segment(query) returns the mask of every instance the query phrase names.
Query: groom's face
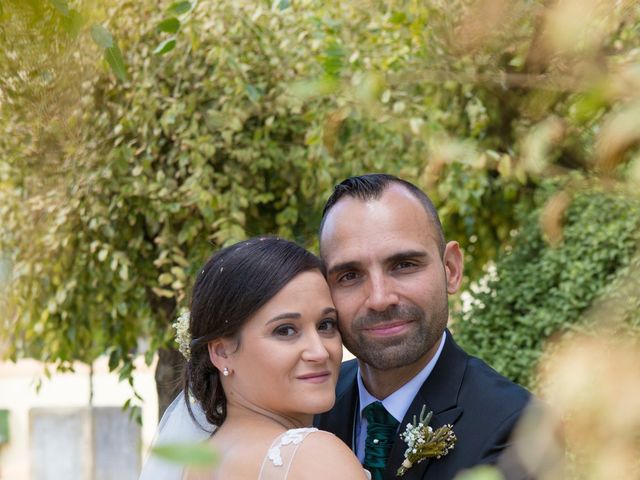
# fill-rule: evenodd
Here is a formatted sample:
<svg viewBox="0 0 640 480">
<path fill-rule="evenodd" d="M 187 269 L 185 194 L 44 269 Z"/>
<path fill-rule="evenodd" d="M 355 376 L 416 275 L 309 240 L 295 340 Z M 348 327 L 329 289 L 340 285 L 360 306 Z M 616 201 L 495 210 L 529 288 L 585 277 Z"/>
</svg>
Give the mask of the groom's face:
<svg viewBox="0 0 640 480">
<path fill-rule="evenodd" d="M 365 201 L 345 196 L 337 202 L 327 215 L 321 235 L 321 254 L 326 264 L 332 297 L 338 312 L 338 319 L 345 346 L 362 361 L 377 369 L 397 368 L 427 361 L 433 355 L 448 321 L 447 293 L 453 293 L 458 287 L 447 279 L 451 269 L 462 267 L 451 263 L 462 259 L 456 242 L 448 242 L 443 256 L 439 251 L 437 231 L 433 221 L 419 201 L 404 186 L 391 184 L 378 199 Z"/>
</svg>

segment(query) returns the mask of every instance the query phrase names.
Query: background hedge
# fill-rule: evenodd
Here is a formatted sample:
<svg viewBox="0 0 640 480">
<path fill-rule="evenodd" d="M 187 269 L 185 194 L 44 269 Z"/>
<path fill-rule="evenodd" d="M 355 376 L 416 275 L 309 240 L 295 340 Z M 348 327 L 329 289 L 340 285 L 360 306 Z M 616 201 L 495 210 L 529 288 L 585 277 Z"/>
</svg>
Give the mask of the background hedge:
<svg viewBox="0 0 640 480">
<path fill-rule="evenodd" d="M 535 387 L 535 368 L 550 337 L 577 330 L 590 331 L 608 325 L 609 331 L 624 330 L 625 326 L 640 333 L 640 299 L 637 276 L 640 257 L 640 203 L 627 193 L 587 188 L 575 191 L 567 209 L 558 212 L 563 225 L 558 243 L 552 246 L 541 225 L 542 209 L 537 209 L 523 216 L 522 225 L 510 248 L 498 257 L 490 273 L 472 288 L 468 307 L 455 324 L 456 338 L 467 351 L 484 359 L 501 373 L 528 387 Z M 554 188 L 549 186 L 539 192 L 540 202 L 549 197 Z M 591 315 L 585 315 L 587 309 L 598 307 Z"/>
</svg>

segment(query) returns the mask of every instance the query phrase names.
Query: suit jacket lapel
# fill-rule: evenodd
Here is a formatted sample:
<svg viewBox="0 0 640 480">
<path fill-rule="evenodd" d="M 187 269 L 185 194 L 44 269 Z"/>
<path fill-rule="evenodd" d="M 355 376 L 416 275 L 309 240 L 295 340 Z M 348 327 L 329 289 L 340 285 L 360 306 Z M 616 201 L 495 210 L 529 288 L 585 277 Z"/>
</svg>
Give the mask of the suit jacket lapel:
<svg viewBox="0 0 640 480">
<path fill-rule="evenodd" d="M 434 429 L 446 424 L 454 424 L 463 412 L 462 408 L 457 406 L 458 394 L 466 368 L 468 356 L 454 342 L 448 329 L 445 344 L 438 360 L 433 370 L 418 392 L 402 421 L 389 457 L 385 474 L 385 480 L 397 480 L 396 472 L 404 460 L 404 453 L 406 449 L 406 444 L 400 437 L 400 433 L 405 431 L 407 423 L 413 423 L 413 416 L 419 417 L 423 406 L 434 414 L 430 424 Z M 422 479 L 427 468 L 432 460 L 427 459 L 411 467 L 404 476 L 404 480 Z"/>
<path fill-rule="evenodd" d="M 357 361 L 352 360 L 346 362 L 342 365 L 339 379 L 336 388 L 336 402 L 334 406 L 330 411 L 315 417 L 314 424 L 318 428 L 332 432 L 346 444 L 349 448 L 353 448 L 353 435 L 355 412 L 358 407 L 358 394 L 356 378 L 358 369 Z"/>
<path fill-rule="evenodd" d="M 348 446 L 353 449 L 353 431 L 355 427 L 354 421 L 356 412 L 358 407 L 358 397 L 357 386 L 354 376 L 354 381 L 351 388 L 346 388 L 336 399 L 336 403 L 332 412 L 340 413 L 331 419 L 333 427 L 332 431 L 337 436 Z"/>
</svg>

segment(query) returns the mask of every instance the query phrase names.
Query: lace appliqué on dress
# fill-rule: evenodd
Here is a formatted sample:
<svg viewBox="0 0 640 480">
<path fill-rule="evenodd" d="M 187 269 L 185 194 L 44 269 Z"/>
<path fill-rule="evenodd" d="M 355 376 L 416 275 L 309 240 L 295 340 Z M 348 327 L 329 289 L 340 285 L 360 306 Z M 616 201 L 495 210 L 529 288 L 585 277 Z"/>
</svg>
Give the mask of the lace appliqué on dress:
<svg viewBox="0 0 640 480">
<path fill-rule="evenodd" d="M 317 431 L 317 428 L 300 428 L 288 430 L 280 436 L 279 443 L 276 438 L 276 444 L 269 449 L 267 457 L 275 466 L 282 466 L 283 464 L 281 453 L 281 447 L 292 444 L 297 445 L 301 443 L 308 434 Z"/>
<path fill-rule="evenodd" d="M 283 464 L 281 456 L 280 446 L 278 444 L 278 446 L 270 448 L 268 452 L 267 459 L 271 461 L 275 466 L 282 466 Z"/>
<path fill-rule="evenodd" d="M 259 479 L 286 478 L 294 455 L 300 443 L 311 433 L 318 431 L 316 428 L 299 428 L 289 430 L 277 437 L 269 449 L 262 466 Z M 286 453 L 283 460 L 283 449 Z M 275 467 L 286 467 L 284 468 L 279 468 L 272 470 Z"/>
</svg>

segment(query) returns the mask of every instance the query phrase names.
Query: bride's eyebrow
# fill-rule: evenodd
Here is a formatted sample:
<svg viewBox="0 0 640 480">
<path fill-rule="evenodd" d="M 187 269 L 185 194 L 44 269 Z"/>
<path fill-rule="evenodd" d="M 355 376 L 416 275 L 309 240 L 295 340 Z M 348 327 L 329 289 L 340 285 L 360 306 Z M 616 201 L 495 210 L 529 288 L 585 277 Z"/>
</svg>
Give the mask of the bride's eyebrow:
<svg viewBox="0 0 640 480">
<path fill-rule="evenodd" d="M 295 312 L 287 312 L 278 315 L 272 318 L 266 322 L 266 325 L 270 324 L 274 322 L 286 319 L 296 320 L 301 318 L 302 314 Z"/>
<path fill-rule="evenodd" d="M 291 320 L 296 320 L 301 318 L 303 316 L 299 313 L 295 312 L 285 312 L 274 317 L 267 321 L 265 325 L 268 325 L 272 323 L 277 321 L 290 319 Z M 333 314 L 337 314 L 337 310 L 333 307 L 328 307 L 323 309 L 321 314 L 322 316 L 333 313 Z"/>
</svg>

